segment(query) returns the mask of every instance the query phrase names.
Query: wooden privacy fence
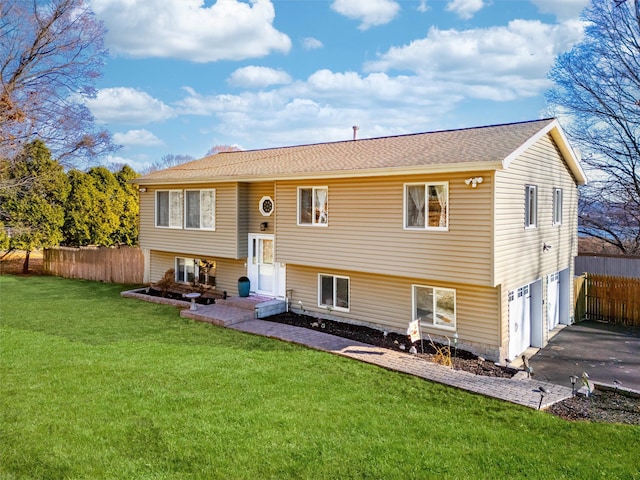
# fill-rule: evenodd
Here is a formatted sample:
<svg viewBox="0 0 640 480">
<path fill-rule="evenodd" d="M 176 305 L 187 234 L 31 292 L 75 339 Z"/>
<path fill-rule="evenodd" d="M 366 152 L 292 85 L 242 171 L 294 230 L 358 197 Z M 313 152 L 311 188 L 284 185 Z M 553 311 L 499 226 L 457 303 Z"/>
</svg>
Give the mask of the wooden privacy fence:
<svg viewBox="0 0 640 480">
<path fill-rule="evenodd" d="M 640 256 L 593 254 L 581 254 L 575 257 L 574 264 L 576 274 L 588 273 L 635 278 L 640 278 Z"/>
<path fill-rule="evenodd" d="M 640 278 L 621 277 L 593 274 L 588 273 L 576 279 L 575 286 L 576 292 L 575 296 L 576 302 L 575 317 L 578 321 L 583 319 L 604 321 L 619 324 L 640 326 Z"/>
<path fill-rule="evenodd" d="M 79 248 L 59 247 L 44 250 L 43 257 L 43 267 L 45 271 L 53 275 L 69 278 L 76 278 L 113 283 L 142 284 L 144 272 L 144 258 L 140 249 L 136 247 L 85 247 Z"/>
</svg>

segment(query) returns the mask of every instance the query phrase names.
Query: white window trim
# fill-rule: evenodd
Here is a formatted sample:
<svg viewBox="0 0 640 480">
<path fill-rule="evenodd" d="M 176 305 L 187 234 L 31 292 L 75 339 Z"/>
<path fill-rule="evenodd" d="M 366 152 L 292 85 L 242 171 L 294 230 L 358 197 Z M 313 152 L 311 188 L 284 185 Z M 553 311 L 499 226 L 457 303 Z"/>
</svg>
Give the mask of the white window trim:
<svg viewBox="0 0 640 480">
<path fill-rule="evenodd" d="M 176 283 L 185 284 L 190 284 L 191 282 L 187 280 L 182 279 L 178 279 L 178 260 L 183 259 L 186 266 L 187 262 L 192 262 L 194 266 L 194 278 L 197 279 L 199 278 L 199 259 L 192 258 L 188 257 L 184 257 L 176 256 L 174 260 L 174 279 Z"/>
<path fill-rule="evenodd" d="M 553 226 L 558 226 L 562 225 L 563 219 L 563 201 L 564 203 L 563 194 L 563 189 L 558 187 L 553 189 L 553 211 L 552 213 L 553 217 L 552 222 Z M 559 202 L 557 201 L 559 196 Z"/>
<path fill-rule="evenodd" d="M 413 284 L 411 288 L 412 304 L 412 311 L 411 315 L 414 322 L 417 318 L 414 319 L 417 307 L 416 288 L 431 288 L 434 292 L 433 298 L 434 302 L 433 308 L 435 313 L 437 295 L 436 294 L 436 290 L 443 290 L 453 292 L 454 300 L 454 312 L 453 325 L 451 326 L 437 325 L 432 319 L 432 323 L 428 323 L 420 319 L 420 324 L 422 327 L 426 327 L 430 329 L 434 329 L 446 331 L 456 331 L 457 327 L 457 293 L 455 289 L 431 286 L 429 285 Z"/>
<path fill-rule="evenodd" d="M 184 220 L 184 213 L 183 211 L 180 224 L 171 225 L 171 193 L 180 193 L 183 197 L 183 203 L 184 201 L 184 195 L 182 190 L 174 189 L 170 190 L 164 189 L 159 189 L 161 190 L 156 190 L 154 200 L 154 223 L 156 228 L 178 229 L 182 229 Z M 169 196 L 169 203 L 168 205 L 169 211 L 168 213 L 169 225 L 158 225 L 158 195 L 163 192 L 168 192 Z"/>
<path fill-rule="evenodd" d="M 328 227 L 328 200 L 329 186 L 302 186 L 297 188 L 297 225 L 305 227 Z M 316 196 L 315 191 L 319 189 L 323 189 L 327 191 L 326 207 L 325 211 L 327 218 L 326 223 L 319 223 L 313 217 L 311 223 L 301 223 L 300 196 L 301 190 L 305 190 L 310 188 L 312 191 L 312 210 L 314 210 L 313 205 L 315 201 Z"/>
<path fill-rule="evenodd" d="M 275 204 L 272 197 L 270 196 L 264 196 L 260 199 L 259 204 L 259 210 L 262 216 L 271 216 L 273 213 L 275 209 Z M 265 201 L 267 201 L 267 200 L 271 202 L 272 208 L 269 212 L 265 211 L 263 206 Z"/>
<path fill-rule="evenodd" d="M 449 231 L 449 216 L 450 208 L 449 181 L 441 181 L 439 182 L 419 182 L 405 183 L 403 187 L 403 229 L 410 231 Z M 446 227 L 437 227 L 429 226 L 427 221 L 428 215 L 428 188 L 431 186 L 446 186 Z M 409 201 L 408 194 L 408 187 L 417 186 L 425 186 L 425 227 L 413 226 L 407 226 L 407 202 Z"/>
<path fill-rule="evenodd" d="M 185 230 L 193 230 L 197 231 L 201 230 L 208 231 L 216 231 L 216 203 L 217 199 L 216 193 L 216 189 L 210 188 L 206 189 L 188 189 L 184 190 L 183 197 L 183 222 Z M 202 211 L 201 207 L 202 203 L 202 192 L 213 192 L 213 212 L 212 227 L 203 228 L 202 226 L 198 227 L 187 227 L 187 192 L 200 192 L 200 225 L 203 225 Z"/>
<path fill-rule="evenodd" d="M 533 229 L 537 228 L 538 224 L 538 189 L 537 185 L 526 184 L 525 187 L 525 202 L 524 229 Z M 531 192 L 534 192 L 534 198 L 535 202 L 532 218 L 532 213 L 530 207 L 530 196 Z"/>
<path fill-rule="evenodd" d="M 346 276 L 332 274 L 326 273 L 318 273 L 318 308 L 328 308 L 335 311 L 345 312 L 349 312 L 351 304 L 351 284 L 350 277 Z M 336 302 L 337 286 L 337 278 L 348 280 L 348 289 L 349 307 L 347 308 L 335 306 Z M 323 303 L 322 294 L 322 277 L 331 277 L 333 280 L 333 305 L 328 305 Z"/>
</svg>

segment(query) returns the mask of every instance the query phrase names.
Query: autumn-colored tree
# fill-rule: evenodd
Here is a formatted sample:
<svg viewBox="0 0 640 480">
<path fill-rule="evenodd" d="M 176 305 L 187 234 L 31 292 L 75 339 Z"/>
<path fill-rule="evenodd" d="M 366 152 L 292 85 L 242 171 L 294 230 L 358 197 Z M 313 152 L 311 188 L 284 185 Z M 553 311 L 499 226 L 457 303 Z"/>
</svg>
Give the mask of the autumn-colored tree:
<svg viewBox="0 0 640 480">
<path fill-rule="evenodd" d="M 109 132 L 97 128 L 90 112 L 84 104 L 84 99 L 96 96 L 95 81 L 100 75 L 107 52 L 103 44 L 105 28 L 95 17 L 85 0 L 0 0 L 0 158 L 12 158 L 27 144 L 37 138 L 43 140 L 56 158 L 66 166 L 78 158 L 94 157 L 115 149 Z M 18 187 L 26 179 L 14 179 L 12 186 Z"/>
</svg>

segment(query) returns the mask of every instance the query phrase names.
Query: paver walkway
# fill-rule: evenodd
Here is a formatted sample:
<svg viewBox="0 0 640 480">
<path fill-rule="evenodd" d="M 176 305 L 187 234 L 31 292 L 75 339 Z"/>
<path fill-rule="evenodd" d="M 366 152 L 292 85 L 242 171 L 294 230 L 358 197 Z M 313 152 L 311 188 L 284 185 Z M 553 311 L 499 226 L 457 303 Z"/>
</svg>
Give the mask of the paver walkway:
<svg viewBox="0 0 640 480">
<path fill-rule="evenodd" d="M 476 375 L 465 371 L 456 370 L 427 361 L 410 354 L 373 346 L 348 339 L 305 328 L 261 320 L 248 320 L 228 326 L 236 330 L 283 340 L 351 358 L 392 370 L 401 372 L 468 391 L 496 398 L 535 409 L 539 407 L 541 396 L 541 387 L 547 391 L 542 400 L 542 409 L 572 396 L 571 388 L 525 378 L 499 378 Z"/>
</svg>

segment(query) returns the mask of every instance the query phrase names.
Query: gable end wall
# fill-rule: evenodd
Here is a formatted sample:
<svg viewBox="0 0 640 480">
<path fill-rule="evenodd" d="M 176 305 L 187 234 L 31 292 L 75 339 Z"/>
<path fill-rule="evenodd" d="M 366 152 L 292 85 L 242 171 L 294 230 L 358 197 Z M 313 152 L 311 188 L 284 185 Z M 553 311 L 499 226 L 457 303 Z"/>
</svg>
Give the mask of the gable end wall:
<svg viewBox="0 0 640 480">
<path fill-rule="evenodd" d="M 543 278 L 543 288 L 546 287 L 546 275 L 568 268 L 573 269 L 573 258 L 577 253 L 577 222 L 578 190 L 573 176 L 550 135 L 546 135 L 514 161 L 508 169 L 496 172 L 495 189 L 495 284 L 502 286 L 502 337 L 505 344 L 508 340 L 508 291 Z M 528 229 L 524 228 L 525 202 L 525 188 L 527 184 L 536 185 L 538 189 L 538 220 L 536 228 Z M 560 226 L 553 226 L 553 189 L 557 187 L 563 189 L 563 220 Z M 552 246 L 550 250 L 542 251 L 545 243 Z"/>
</svg>

